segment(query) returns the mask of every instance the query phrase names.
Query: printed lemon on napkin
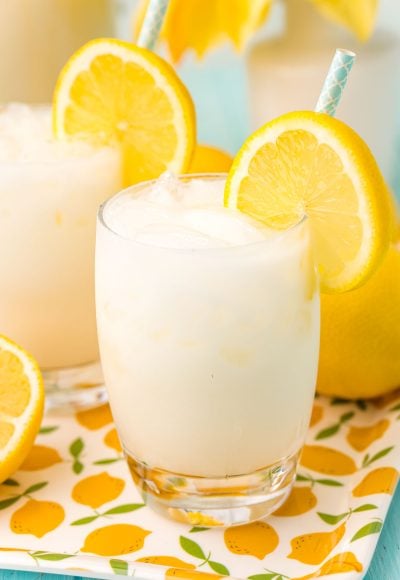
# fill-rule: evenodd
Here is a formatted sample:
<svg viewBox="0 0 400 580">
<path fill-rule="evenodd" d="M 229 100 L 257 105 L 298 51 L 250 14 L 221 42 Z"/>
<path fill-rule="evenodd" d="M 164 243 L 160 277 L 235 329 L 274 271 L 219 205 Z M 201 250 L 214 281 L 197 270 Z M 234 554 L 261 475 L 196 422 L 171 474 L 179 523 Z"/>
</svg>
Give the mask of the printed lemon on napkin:
<svg viewBox="0 0 400 580">
<path fill-rule="evenodd" d="M 44 397 L 44 389 L 39 367 L 33 358 L 21 348 L 7 338 L 0 335 L 0 482 L 5 481 L 23 462 L 30 450 L 39 429 L 43 413 Z"/>
</svg>

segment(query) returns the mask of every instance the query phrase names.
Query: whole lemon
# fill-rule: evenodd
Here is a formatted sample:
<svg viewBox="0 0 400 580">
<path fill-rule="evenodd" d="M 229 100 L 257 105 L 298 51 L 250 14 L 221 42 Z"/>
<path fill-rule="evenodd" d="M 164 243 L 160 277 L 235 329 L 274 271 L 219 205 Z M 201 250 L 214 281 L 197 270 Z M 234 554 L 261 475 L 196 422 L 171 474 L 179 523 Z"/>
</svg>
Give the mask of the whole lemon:
<svg viewBox="0 0 400 580">
<path fill-rule="evenodd" d="M 319 393 L 331 396 L 353 399 L 377 397 L 400 386 L 400 246 L 393 244 L 379 269 L 363 287 L 347 293 L 321 296 L 321 348 L 317 387 Z"/>
<path fill-rule="evenodd" d="M 212 146 L 197 144 L 193 156 L 193 157 L 187 173 L 228 172 L 232 164 L 233 158 L 228 153 L 218 148 Z"/>
</svg>

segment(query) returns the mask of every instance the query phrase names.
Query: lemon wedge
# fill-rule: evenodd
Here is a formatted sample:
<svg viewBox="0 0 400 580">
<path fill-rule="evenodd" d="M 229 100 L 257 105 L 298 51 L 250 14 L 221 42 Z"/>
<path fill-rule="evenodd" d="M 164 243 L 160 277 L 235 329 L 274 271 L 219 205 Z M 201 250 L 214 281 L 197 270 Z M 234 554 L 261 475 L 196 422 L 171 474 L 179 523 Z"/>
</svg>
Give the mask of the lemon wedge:
<svg viewBox="0 0 400 580">
<path fill-rule="evenodd" d="M 22 463 L 28 454 L 38 433 L 43 414 L 44 396 L 44 389 L 41 374 L 38 366 L 34 359 L 21 348 L 7 338 L 0 336 L 0 483 L 8 478 Z"/>
<path fill-rule="evenodd" d="M 246 141 L 235 159 L 227 180 L 225 192 L 225 205 L 236 208 L 274 229 L 286 229 L 298 223 L 307 215 L 312 238 L 315 260 L 319 271 L 322 291 L 330 293 L 347 291 L 362 285 L 379 266 L 389 246 L 392 228 L 393 212 L 386 185 L 374 158 L 364 141 L 349 127 L 342 122 L 325 114 L 310 112 L 294 112 L 282 116 L 266 124 Z"/>
<path fill-rule="evenodd" d="M 97 39 L 86 44 L 71 57 L 61 72 L 56 85 L 53 102 L 53 124 L 55 136 L 60 139 L 79 139 L 98 145 L 120 147 L 122 151 L 124 183 L 128 185 L 157 177 L 166 170 L 181 174 L 188 169 L 196 142 L 195 112 L 192 100 L 187 90 L 171 66 L 158 56 L 143 48 L 115 39 Z"/>
</svg>

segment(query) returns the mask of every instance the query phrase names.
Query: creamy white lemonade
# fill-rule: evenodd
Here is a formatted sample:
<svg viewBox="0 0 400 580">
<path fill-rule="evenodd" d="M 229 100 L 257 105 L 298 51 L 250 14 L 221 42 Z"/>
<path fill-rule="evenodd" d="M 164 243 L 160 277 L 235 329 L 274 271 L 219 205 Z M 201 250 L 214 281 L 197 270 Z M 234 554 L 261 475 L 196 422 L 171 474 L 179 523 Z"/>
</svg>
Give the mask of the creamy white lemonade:
<svg viewBox="0 0 400 580">
<path fill-rule="evenodd" d="M 107 202 L 101 210 L 98 223 L 96 261 L 96 294 L 98 325 L 102 364 L 113 413 L 124 448 L 133 465 L 184 475 L 215 479 L 250 474 L 269 466 L 284 465 L 286 458 L 296 457 L 302 445 L 309 421 L 316 377 L 319 343 L 319 298 L 305 222 L 286 232 L 271 231 L 240 212 L 223 207 L 224 176 L 200 177 L 178 180 L 168 177 L 124 191 Z"/>
<path fill-rule="evenodd" d="M 121 186 L 119 153 L 111 149 L 95 149 L 83 143 L 67 144 L 54 141 L 51 131 L 51 114 L 49 108 L 33 108 L 15 104 L 0 109 L 0 269 L 2 278 L 0 301 L 0 333 L 8 336 L 28 349 L 38 360 L 42 368 L 69 367 L 91 362 L 98 358 L 94 302 L 93 268 L 96 212 L 97 206 Z"/>
</svg>

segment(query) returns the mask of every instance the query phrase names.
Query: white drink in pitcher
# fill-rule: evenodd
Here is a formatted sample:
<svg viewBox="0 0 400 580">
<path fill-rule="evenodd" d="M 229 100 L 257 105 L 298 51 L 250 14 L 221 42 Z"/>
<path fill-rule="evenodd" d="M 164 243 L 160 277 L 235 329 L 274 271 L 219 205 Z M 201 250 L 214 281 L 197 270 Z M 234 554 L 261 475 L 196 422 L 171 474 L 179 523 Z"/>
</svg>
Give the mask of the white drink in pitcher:
<svg viewBox="0 0 400 580">
<path fill-rule="evenodd" d="M 96 300 L 101 359 L 112 410 L 134 479 L 155 505 L 191 522 L 241 523 L 275 510 L 287 495 L 294 480 L 296 463 L 308 426 L 315 387 L 319 345 L 319 299 L 306 222 L 284 232 L 273 231 L 237 211 L 223 207 L 224 176 L 203 176 L 176 179 L 167 177 L 127 189 L 104 204 L 99 214 L 96 257 Z"/>
</svg>

